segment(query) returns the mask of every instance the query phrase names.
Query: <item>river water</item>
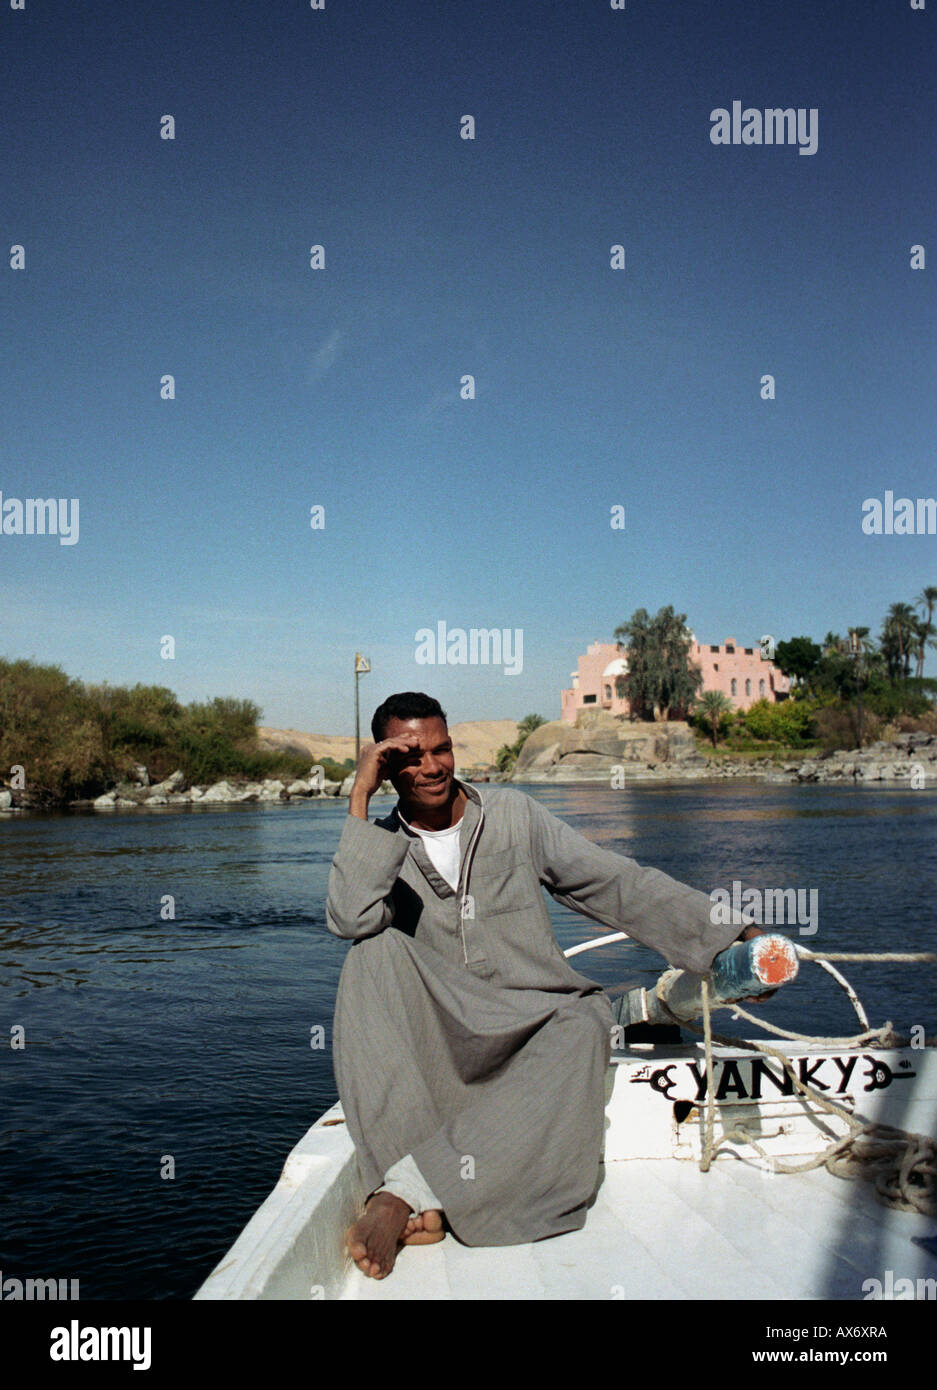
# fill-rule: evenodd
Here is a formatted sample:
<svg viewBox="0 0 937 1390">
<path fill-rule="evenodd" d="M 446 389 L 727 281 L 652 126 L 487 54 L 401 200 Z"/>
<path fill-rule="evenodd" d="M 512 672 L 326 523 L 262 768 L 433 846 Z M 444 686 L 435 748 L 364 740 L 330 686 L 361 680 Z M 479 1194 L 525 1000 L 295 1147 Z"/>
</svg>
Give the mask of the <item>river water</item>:
<svg viewBox="0 0 937 1390">
<path fill-rule="evenodd" d="M 303 803 L 0 818 L 0 1186 L 0 1276 L 79 1279 L 80 1298 L 189 1299 L 272 1188 L 290 1148 L 336 1096 L 330 1053 L 332 1008 L 347 944 L 328 933 L 323 918 L 328 870 L 347 810 L 345 800 Z M 818 911 L 782 928 L 816 950 L 937 950 L 937 795 L 921 790 L 725 783 L 712 785 L 522 788 L 589 838 L 704 890 L 745 886 L 800 889 Z M 890 1019 L 902 1033 L 917 1023 L 937 1032 L 934 966 L 844 966 L 877 1025 Z M 805 964 L 798 979 L 764 1008 L 770 1020 L 806 1033 L 854 1033 L 859 1026 L 843 995 L 824 972 Z M 627 942 L 602 947 L 576 958 L 575 967 L 604 986 L 653 982 L 665 962 L 648 948 Z M 603 935 L 601 927 L 549 902 L 561 947 Z M 721 1013 L 716 1027 L 756 1032 Z M 371 814 L 385 814 L 393 801 L 374 801 Z"/>
</svg>

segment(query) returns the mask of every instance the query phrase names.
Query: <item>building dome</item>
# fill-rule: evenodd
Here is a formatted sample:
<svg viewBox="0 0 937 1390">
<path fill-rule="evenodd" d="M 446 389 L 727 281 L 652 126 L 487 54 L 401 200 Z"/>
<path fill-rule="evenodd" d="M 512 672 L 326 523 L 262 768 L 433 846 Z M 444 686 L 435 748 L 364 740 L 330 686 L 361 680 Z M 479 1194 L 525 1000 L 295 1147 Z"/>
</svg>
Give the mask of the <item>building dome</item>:
<svg viewBox="0 0 937 1390">
<path fill-rule="evenodd" d="M 603 672 L 603 678 L 616 677 L 626 675 L 629 670 L 627 660 L 623 657 L 619 657 L 614 660 L 607 666 Z"/>
</svg>

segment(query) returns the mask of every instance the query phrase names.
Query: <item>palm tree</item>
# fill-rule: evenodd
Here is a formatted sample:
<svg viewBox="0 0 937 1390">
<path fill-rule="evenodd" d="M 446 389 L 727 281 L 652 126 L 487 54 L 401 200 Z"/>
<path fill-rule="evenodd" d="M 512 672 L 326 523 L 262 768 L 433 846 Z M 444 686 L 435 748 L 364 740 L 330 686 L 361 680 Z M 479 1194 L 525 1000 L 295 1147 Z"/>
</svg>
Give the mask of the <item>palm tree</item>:
<svg viewBox="0 0 937 1390">
<path fill-rule="evenodd" d="M 710 725 L 712 740 L 715 749 L 717 743 L 718 731 L 725 717 L 732 709 L 731 702 L 723 692 L 711 690 L 703 692 L 699 698 L 698 702 Z"/>
<path fill-rule="evenodd" d="M 923 671 L 927 641 L 935 632 L 934 626 L 924 619 L 915 617 L 913 624 L 913 648 L 916 658 L 915 678 L 920 680 L 923 676 Z"/>
<path fill-rule="evenodd" d="M 519 723 L 517 727 L 519 736 L 523 735 L 523 740 L 537 728 L 547 722 L 544 717 L 537 714 L 528 714 Z"/>
<path fill-rule="evenodd" d="M 926 586 L 914 602 L 927 610 L 926 617 L 922 626 L 924 630 L 920 634 L 920 645 L 918 649 L 918 665 L 916 674 L 919 678 L 923 677 L 923 670 L 926 645 L 935 645 L 928 640 L 934 635 L 935 629 L 932 623 L 933 610 L 937 604 L 937 586 Z"/>
<path fill-rule="evenodd" d="M 857 747 L 861 749 L 863 741 L 862 674 L 863 676 L 863 660 L 873 649 L 873 645 L 868 639 L 869 627 L 860 626 L 849 630 L 850 638 L 850 649 L 855 659 L 856 665 L 855 673 L 857 709 Z"/>
<path fill-rule="evenodd" d="M 927 608 L 927 622 L 931 623 L 934 608 L 937 606 L 937 586 L 929 586 L 924 588 L 915 601 L 919 605 Z"/>
<path fill-rule="evenodd" d="M 849 629 L 850 638 L 849 651 L 851 655 L 859 655 L 863 658 L 867 658 L 873 655 L 875 650 L 874 643 L 867 638 L 870 630 L 866 625 Z M 852 637 L 855 633 L 857 650 L 853 649 Z"/>
<path fill-rule="evenodd" d="M 890 673 L 893 677 L 908 679 L 910 672 L 910 661 L 915 639 L 915 627 L 918 619 L 912 607 L 906 603 L 893 603 L 883 624 L 882 645 L 889 663 Z"/>
<path fill-rule="evenodd" d="M 513 767 L 524 744 L 531 733 L 546 722 L 545 718 L 537 714 L 528 714 L 517 724 L 518 736 L 515 742 L 510 745 L 505 744 L 500 747 L 495 757 L 496 765 L 500 771 L 508 771 Z"/>
</svg>

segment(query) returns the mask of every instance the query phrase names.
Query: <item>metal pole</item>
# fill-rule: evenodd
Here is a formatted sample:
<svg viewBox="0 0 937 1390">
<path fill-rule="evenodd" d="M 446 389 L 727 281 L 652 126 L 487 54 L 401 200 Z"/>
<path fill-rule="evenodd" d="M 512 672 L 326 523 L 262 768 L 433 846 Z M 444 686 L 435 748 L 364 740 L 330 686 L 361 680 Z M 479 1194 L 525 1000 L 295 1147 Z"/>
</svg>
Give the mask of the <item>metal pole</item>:
<svg viewBox="0 0 937 1390">
<path fill-rule="evenodd" d="M 355 652 L 355 725 L 356 729 L 355 736 L 355 764 L 357 769 L 360 753 L 359 708 L 359 675 L 369 673 L 371 669 L 370 660 L 361 656 L 360 652 Z"/>
<path fill-rule="evenodd" d="M 359 668 L 360 654 L 356 652 L 355 657 L 355 762 L 356 770 L 358 765 L 360 753 L 359 697 Z"/>
<path fill-rule="evenodd" d="M 858 733 L 858 748 L 861 752 L 863 739 L 863 715 L 861 693 L 862 652 L 861 638 L 857 629 L 849 629 L 851 651 L 854 656 L 856 664 L 857 698 Z"/>
</svg>

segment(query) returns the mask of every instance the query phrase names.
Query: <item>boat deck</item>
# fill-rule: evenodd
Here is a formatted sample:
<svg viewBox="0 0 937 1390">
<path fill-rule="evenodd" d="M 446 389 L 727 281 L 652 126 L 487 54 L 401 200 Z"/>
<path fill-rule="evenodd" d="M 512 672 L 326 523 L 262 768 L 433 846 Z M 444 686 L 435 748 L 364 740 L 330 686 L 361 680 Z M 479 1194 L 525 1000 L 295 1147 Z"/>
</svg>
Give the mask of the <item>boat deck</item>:
<svg viewBox="0 0 937 1390">
<path fill-rule="evenodd" d="M 437 1245 L 404 1248 L 390 1277 L 373 1281 L 352 1266 L 341 1296 L 347 1299 L 717 1299 L 734 1300 L 864 1299 L 863 1282 L 874 1277 L 884 1282 L 888 1268 L 896 1277 L 937 1277 L 937 1257 L 911 1241 L 929 1224 L 920 1216 L 885 1209 L 866 1182 L 839 1178 L 822 1169 L 769 1178 L 739 1159 L 719 1158 L 705 1174 L 694 1163 L 667 1158 L 612 1162 L 583 1230 L 532 1244 L 491 1249 L 469 1249 L 449 1235 Z"/>
<path fill-rule="evenodd" d="M 583 1230 L 522 1246 L 469 1248 L 449 1234 L 436 1245 L 404 1247 L 390 1277 L 370 1280 L 353 1265 L 344 1246 L 344 1233 L 364 1202 L 354 1149 L 338 1104 L 313 1125 L 289 1156 L 277 1186 L 196 1295 L 197 1299 L 458 1300 L 865 1300 L 877 1279 L 886 1298 L 937 1298 L 937 1221 L 920 1213 L 892 1210 L 876 1198 L 871 1182 L 837 1177 L 821 1167 L 795 1174 L 773 1173 L 746 1140 L 731 1141 L 722 1134 L 742 1128 L 779 1161 L 802 1164 L 847 1130 L 845 1122 L 816 1112 L 785 1086 L 778 1065 L 731 1048 L 715 1048 L 716 1134 L 723 1150 L 706 1173 L 699 1166 L 702 1118 L 697 1097 L 706 1078 L 700 1045 L 636 1047 L 615 1058 L 609 1070 L 604 1176 Z M 937 1049 L 832 1053 L 817 1043 L 784 1049 L 797 1067 L 853 1114 L 927 1135 L 937 1131 Z"/>
</svg>

